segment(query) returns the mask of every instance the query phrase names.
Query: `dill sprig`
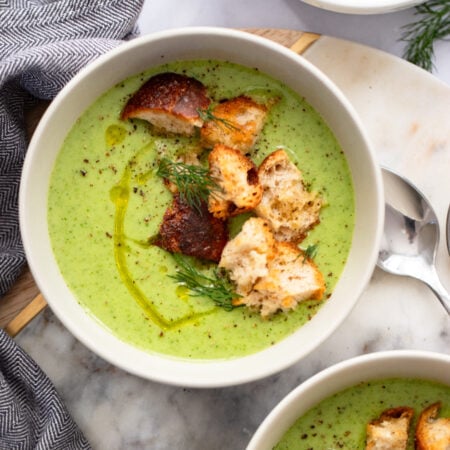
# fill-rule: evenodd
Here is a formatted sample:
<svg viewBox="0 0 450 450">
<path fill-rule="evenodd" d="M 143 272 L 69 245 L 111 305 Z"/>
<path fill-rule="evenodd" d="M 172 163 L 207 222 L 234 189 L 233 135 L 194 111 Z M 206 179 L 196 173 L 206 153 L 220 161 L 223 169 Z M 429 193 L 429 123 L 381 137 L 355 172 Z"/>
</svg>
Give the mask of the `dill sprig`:
<svg viewBox="0 0 450 450">
<path fill-rule="evenodd" d="M 208 276 L 198 270 L 192 265 L 183 256 L 176 254 L 172 254 L 179 268 L 175 275 L 168 275 L 176 281 L 176 282 L 185 286 L 190 290 L 193 296 L 204 296 L 210 298 L 218 306 L 228 311 L 243 305 L 237 305 L 233 304 L 233 300 L 242 297 L 236 293 L 228 277 L 217 268 L 213 272 L 212 276 Z"/>
<path fill-rule="evenodd" d="M 304 250 L 304 254 L 305 258 L 312 259 L 316 256 L 318 248 L 318 245 L 316 244 L 311 244 L 313 245 L 308 245 L 308 247 Z"/>
<path fill-rule="evenodd" d="M 187 164 L 180 162 L 174 162 L 166 158 L 162 158 L 159 163 L 156 174 L 161 177 L 166 179 L 174 184 L 178 190 L 181 201 L 201 212 L 201 208 L 202 202 L 206 201 L 211 192 L 221 189 L 211 177 L 207 168 L 200 166 Z"/>
<path fill-rule="evenodd" d="M 317 253 L 318 248 L 318 244 L 310 244 L 312 245 L 308 245 L 306 249 L 304 248 L 299 249 L 301 250 L 296 259 L 300 258 L 301 257 L 303 258 L 302 262 L 304 263 L 309 259 L 314 259 Z"/>
<path fill-rule="evenodd" d="M 222 123 L 225 127 L 230 129 L 233 130 L 238 130 L 240 129 L 228 120 L 217 116 L 213 113 L 211 105 L 206 109 L 197 109 L 197 112 L 202 120 L 206 122 L 211 121 L 218 122 Z"/>
<path fill-rule="evenodd" d="M 434 64 L 434 43 L 438 40 L 443 39 L 450 34 L 450 0 L 430 0 L 415 7 L 415 16 L 420 16 L 420 19 L 403 27 L 404 31 L 401 40 L 407 42 L 403 57 L 410 62 L 419 66 L 428 71 L 432 71 Z"/>
</svg>

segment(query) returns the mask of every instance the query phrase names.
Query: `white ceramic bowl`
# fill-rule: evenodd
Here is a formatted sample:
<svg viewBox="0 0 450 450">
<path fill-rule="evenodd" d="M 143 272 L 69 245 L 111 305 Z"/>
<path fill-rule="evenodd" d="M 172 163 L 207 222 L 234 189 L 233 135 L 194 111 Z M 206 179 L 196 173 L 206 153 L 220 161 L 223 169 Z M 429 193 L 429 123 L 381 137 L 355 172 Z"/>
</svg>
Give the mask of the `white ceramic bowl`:
<svg viewBox="0 0 450 450">
<path fill-rule="evenodd" d="M 59 319 L 86 346 L 111 363 L 131 373 L 164 383 L 195 387 L 207 387 L 231 385 L 251 381 L 284 369 L 308 354 L 332 333 L 350 312 L 368 281 L 374 268 L 381 235 L 384 209 L 380 171 L 360 122 L 349 102 L 324 74 L 293 52 L 269 40 L 238 31 L 202 27 L 174 30 L 144 36 L 124 44 L 96 60 L 74 77 L 50 105 L 35 132 L 25 160 L 20 195 L 20 219 L 23 242 L 31 271 L 42 293 Z M 301 94 L 324 118 L 345 150 L 355 186 L 356 224 L 352 248 L 345 268 L 332 296 L 311 321 L 283 341 L 261 352 L 237 359 L 206 361 L 190 361 L 146 353 L 116 338 L 80 307 L 61 275 L 52 251 L 47 224 L 47 195 L 51 171 L 63 140 L 77 118 L 94 99 L 115 84 L 129 76 L 167 61 L 196 58 L 224 59 L 259 69 L 283 82 Z"/>
<path fill-rule="evenodd" d="M 272 410 L 259 427 L 248 445 L 247 450 L 271 450 L 280 440 L 297 419 L 321 401 L 340 391 L 359 383 L 371 380 L 391 378 L 413 378 L 433 381 L 450 386 L 450 355 L 422 351 L 402 350 L 394 350 L 359 356 L 345 361 L 332 366 L 318 373 L 304 382 L 292 391 Z"/>
<path fill-rule="evenodd" d="M 388 13 L 405 9 L 412 7 L 423 2 L 423 0 L 303 0 L 304 2 L 319 8 L 342 13 L 367 15 L 372 14 Z"/>
</svg>

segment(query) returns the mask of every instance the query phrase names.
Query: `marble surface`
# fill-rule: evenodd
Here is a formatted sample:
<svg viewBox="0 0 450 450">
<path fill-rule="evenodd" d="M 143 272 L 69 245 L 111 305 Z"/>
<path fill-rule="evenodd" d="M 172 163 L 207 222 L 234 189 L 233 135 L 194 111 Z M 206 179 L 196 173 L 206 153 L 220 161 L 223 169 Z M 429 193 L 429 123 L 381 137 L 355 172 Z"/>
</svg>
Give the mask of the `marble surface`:
<svg viewBox="0 0 450 450">
<path fill-rule="evenodd" d="M 373 47 L 401 57 L 406 43 L 401 41 L 404 26 L 416 20 L 414 8 L 384 14 L 364 15 L 343 14 L 323 10 L 297 0 L 191 0 L 187 1 L 171 0 L 146 0 L 139 23 L 140 29 L 143 34 L 166 29 L 187 26 L 219 26 L 237 28 L 259 27 L 292 29 L 317 33 L 353 41 Z M 434 74 L 442 80 L 450 84 L 450 41 L 439 41 L 435 47 L 435 63 Z"/>
<path fill-rule="evenodd" d="M 141 379 L 117 369 L 92 353 L 70 335 L 48 308 L 17 337 L 17 341 L 37 362 L 53 381 L 75 419 L 95 449 L 243 449 L 258 426 L 270 410 L 290 391 L 305 379 L 332 364 L 363 353 L 394 349 L 418 349 L 450 353 L 450 319 L 429 289 L 417 281 L 388 275 L 375 268 L 370 284 L 349 317 L 319 348 L 302 361 L 278 374 L 262 380 L 235 387 L 199 390 L 168 386 Z M 367 47 L 332 38 L 322 38 L 307 51 L 305 57 L 329 75 L 348 97 L 360 115 L 375 146 L 380 163 L 396 169 L 413 180 L 431 200 L 437 212 L 442 231 L 450 198 L 450 184 L 447 173 L 450 166 L 450 66 L 444 55 L 450 51 L 450 43 L 442 43 L 437 51 L 435 75 L 430 75 L 391 55 L 401 56 L 402 46 L 398 41 L 401 26 L 413 19 L 413 10 L 377 16 L 345 16 L 317 9 L 295 0 L 188 1 L 156 0 L 146 2 L 140 21 L 142 33 L 180 26 L 205 25 L 244 27 L 294 28 L 349 39 L 384 51 L 370 51 Z M 443 234 L 438 254 L 438 270 L 444 284 L 450 289 L 450 258 L 445 250 Z"/>
</svg>

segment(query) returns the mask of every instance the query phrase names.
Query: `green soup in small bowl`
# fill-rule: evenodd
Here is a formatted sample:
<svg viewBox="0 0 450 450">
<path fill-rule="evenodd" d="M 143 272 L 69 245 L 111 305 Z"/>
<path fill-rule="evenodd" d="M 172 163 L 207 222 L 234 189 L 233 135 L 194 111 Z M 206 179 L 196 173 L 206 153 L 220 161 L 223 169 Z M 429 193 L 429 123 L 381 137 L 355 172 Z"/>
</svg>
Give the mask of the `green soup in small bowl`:
<svg viewBox="0 0 450 450">
<path fill-rule="evenodd" d="M 301 450 L 316 449 L 343 449 L 362 450 L 366 448 L 367 433 L 366 428 L 369 423 L 377 420 L 384 411 L 395 408 L 408 407 L 414 411 L 408 431 L 408 450 L 414 450 L 414 435 L 419 416 L 428 406 L 440 402 L 439 414 L 443 417 L 450 417 L 450 356 L 431 352 L 398 350 L 382 352 L 356 357 L 333 366 L 315 375 L 296 388 L 277 405 L 260 426 L 248 446 L 248 450 L 279 449 Z"/>
</svg>

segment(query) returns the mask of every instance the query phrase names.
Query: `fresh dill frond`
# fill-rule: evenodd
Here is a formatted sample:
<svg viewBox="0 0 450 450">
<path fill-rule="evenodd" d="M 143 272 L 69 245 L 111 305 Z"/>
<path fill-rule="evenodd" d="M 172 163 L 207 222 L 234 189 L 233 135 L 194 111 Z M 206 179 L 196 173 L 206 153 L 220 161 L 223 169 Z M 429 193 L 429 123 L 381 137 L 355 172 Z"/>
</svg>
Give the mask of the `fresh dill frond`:
<svg viewBox="0 0 450 450">
<path fill-rule="evenodd" d="M 206 122 L 211 121 L 218 122 L 222 123 L 225 127 L 230 129 L 233 130 L 239 130 L 239 128 L 228 120 L 217 116 L 213 113 L 211 105 L 206 109 L 197 109 L 197 112 L 202 120 Z"/>
<path fill-rule="evenodd" d="M 204 296 L 210 298 L 218 306 L 228 311 L 243 305 L 237 305 L 233 304 L 233 300 L 242 297 L 235 292 L 231 282 L 227 276 L 218 269 L 213 272 L 212 276 L 208 276 L 198 270 L 182 256 L 177 254 L 172 254 L 179 268 L 175 275 L 168 275 L 178 283 L 187 287 L 191 292 L 193 296 Z"/>
<path fill-rule="evenodd" d="M 441 40 L 450 34 L 450 0 L 430 0 L 415 7 L 415 16 L 419 16 L 418 20 L 403 27 L 404 31 L 401 40 L 407 43 L 403 56 L 408 61 L 428 71 L 432 70 L 434 66 L 434 45 L 436 41 Z"/>
<path fill-rule="evenodd" d="M 187 164 L 180 162 L 174 162 L 166 158 L 162 158 L 159 163 L 156 174 L 162 178 L 166 179 L 175 185 L 179 193 L 181 201 L 201 212 L 201 206 L 202 202 L 206 202 L 211 192 L 221 190 L 217 184 L 211 177 L 207 168 L 200 166 Z"/>
<path fill-rule="evenodd" d="M 312 259 L 316 256 L 318 248 L 318 245 L 316 244 L 312 244 L 314 245 L 308 245 L 308 246 L 304 251 L 304 259 Z"/>
</svg>

